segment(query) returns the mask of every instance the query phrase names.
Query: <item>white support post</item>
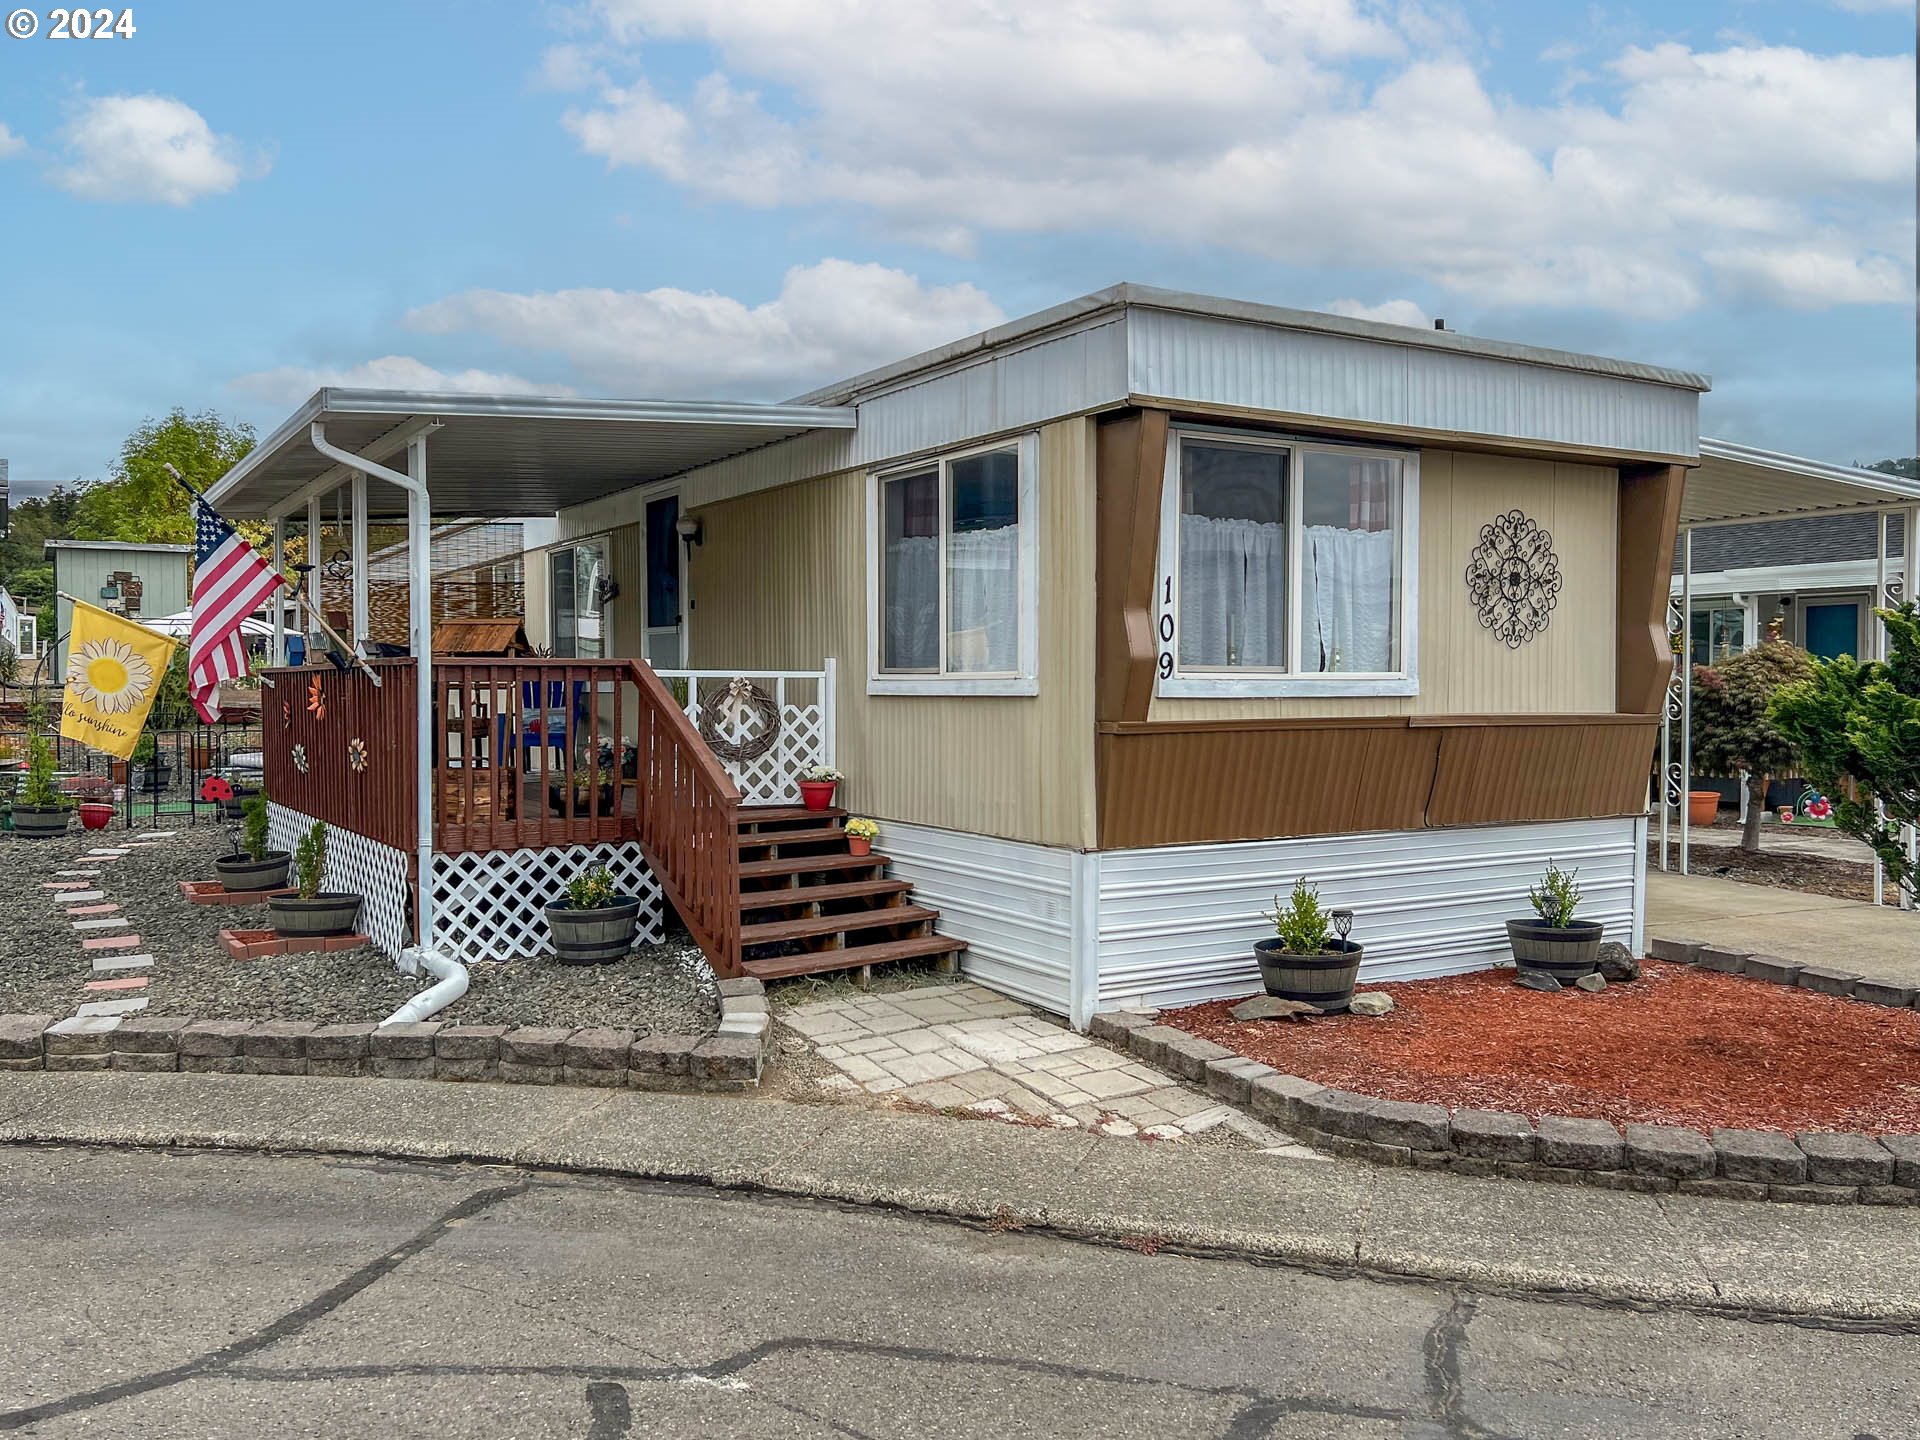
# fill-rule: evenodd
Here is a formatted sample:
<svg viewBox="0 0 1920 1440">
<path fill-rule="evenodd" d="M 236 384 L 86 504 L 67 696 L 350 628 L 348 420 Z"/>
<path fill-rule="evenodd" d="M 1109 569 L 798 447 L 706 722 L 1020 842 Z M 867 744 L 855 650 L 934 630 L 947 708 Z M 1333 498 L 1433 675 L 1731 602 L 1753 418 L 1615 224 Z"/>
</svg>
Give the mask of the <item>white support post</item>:
<svg viewBox="0 0 1920 1440">
<path fill-rule="evenodd" d="M 355 472 L 351 481 L 351 525 L 352 599 L 350 640 L 358 647 L 370 638 L 368 556 L 367 478 L 363 472 Z"/>
<path fill-rule="evenodd" d="M 324 560 L 323 524 L 321 512 L 321 497 L 316 494 L 307 502 L 307 529 L 306 578 L 308 603 L 304 610 L 308 618 L 304 631 L 307 651 L 311 654 L 319 649 L 320 633 L 314 617 L 324 612 L 320 567 Z"/>
<path fill-rule="evenodd" d="M 1888 605 L 1888 568 L 1889 512 L 1882 510 L 1875 514 L 1876 553 L 1873 609 L 1877 612 Z M 1867 616 L 1869 658 L 1884 662 L 1888 653 L 1888 633 L 1878 613 Z M 1885 863 L 1876 850 L 1873 867 L 1873 903 L 1878 906 L 1884 903 Z M 1881 824 L 1885 822 L 1885 807 L 1876 800 L 1876 815 Z"/>
<path fill-rule="evenodd" d="M 409 585 L 410 639 L 417 674 L 416 753 L 418 812 L 418 946 L 432 952 L 435 938 L 432 883 L 433 813 L 435 794 L 433 718 L 435 694 L 431 650 L 431 514 L 427 483 L 426 435 L 416 436 L 408 445 L 408 476 L 414 483 L 408 504 L 410 578 Z"/>
<path fill-rule="evenodd" d="M 286 664 L 285 597 L 282 591 L 276 590 L 271 597 L 272 613 L 272 662 L 275 667 Z M 275 573 L 285 575 L 285 522 L 283 517 L 275 517 L 272 522 L 271 537 L 271 563 Z"/>
<path fill-rule="evenodd" d="M 829 656 L 824 660 L 819 695 L 822 714 L 822 763 L 829 766 L 837 766 L 837 660 Z"/>
<path fill-rule="evenodd" d="M 1693 527 L 1689 525 L 1683 528 L 1682 625 L 1683 662 L 1682 667 L 1681 763 L 1680 830 L 1680 870 L 1683 875 L 1690 874 L 1690 794 L 1692 787 L 1691 758 L 1691 703 L 1693 656 L 1692 589 L 1692 553 Z"/>
<path fill-rule="evenodd" d="M 1647 884 L 1647 848 L 1649 821 L 1643 814 L 1634 821 L 1634 876 L 1633 905 L 1630 940 L 1632 953 L 1637 956 L 1646 954 L 1646 927 L 1645 923 Z"/>
</svg>

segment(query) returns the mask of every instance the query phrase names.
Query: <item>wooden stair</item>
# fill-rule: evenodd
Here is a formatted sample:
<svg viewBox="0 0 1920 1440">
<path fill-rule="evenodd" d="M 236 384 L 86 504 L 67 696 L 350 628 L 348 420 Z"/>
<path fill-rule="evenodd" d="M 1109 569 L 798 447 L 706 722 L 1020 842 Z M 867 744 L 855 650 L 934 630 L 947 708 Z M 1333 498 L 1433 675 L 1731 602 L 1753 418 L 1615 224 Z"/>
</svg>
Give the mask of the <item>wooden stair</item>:
<svg viewBox="0 0 1920 1440">
<path fill-rule="evenodd" d="M 909 882 L 887 878 L 888 856 L 876 853 L 858 857 L 849 853 L 842 808 L 814 811 L 798 807 L 753 806 L 740 809 L 738 831 L 742 958 L 746 973 L 764 980 L 852 970 L 864 972 L 874 964 L 943 956 L 957 957 L 966 943 L 935 933 L 938 911 L 912 902 Z"/>
</svg>

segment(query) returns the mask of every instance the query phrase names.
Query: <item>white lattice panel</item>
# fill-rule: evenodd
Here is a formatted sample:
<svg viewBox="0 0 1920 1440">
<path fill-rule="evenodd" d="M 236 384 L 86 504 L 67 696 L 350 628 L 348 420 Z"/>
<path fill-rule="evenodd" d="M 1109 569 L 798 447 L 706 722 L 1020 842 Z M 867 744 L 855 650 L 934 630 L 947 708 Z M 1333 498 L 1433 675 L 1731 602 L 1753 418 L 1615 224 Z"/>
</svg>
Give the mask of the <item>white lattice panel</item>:
<svg viewBox="0 0 1920 1440">
<path fill-rule="evenodd" d="M 394 959 L 412 939 L 412 892 L 410 858 L 402 851 L 332 824 L 327 827 L 323 889 L 360 894 L 363 899 L 358 926 L 379 949 Z M 303 813 L 269 802 L 268 847 L 292 852 L 310 830 L 315 820 Z"/>
<path fill-rule="evenodd" d="M 782 722 L 779 736 L 771 750 L 756 759 L 738 763 L 722 761 L 723 766 L 741 792 L 744 801 L 751 804 L 797 804 L 800 796 L 796 778 L 801 769 L 826 762 L 824 744 L 825 727 L 820 705 L 789 702 L 781 707 Z M 734 743 L 744 739 L 755 727 L 750 717 L 738 716 L 719 722 L 720 738 Z M 702 703 L 690 699 L 685 710 L 697 728 L 703 717 Z"/>
<path fill-rule="evenodd" d="M 432 874 L 436 948 L 464 962 L 552 953 L 553 947 L 543 908 L 560 896 L 569 880 L 597 865 L 605 865 L 619 893 L 642 899 L 637 940 L 652 943 L 664 939 L 664 904 L 661 890 L 636 844 L 604 843 L 544 848 L 434 855 Z"/>
</svg>

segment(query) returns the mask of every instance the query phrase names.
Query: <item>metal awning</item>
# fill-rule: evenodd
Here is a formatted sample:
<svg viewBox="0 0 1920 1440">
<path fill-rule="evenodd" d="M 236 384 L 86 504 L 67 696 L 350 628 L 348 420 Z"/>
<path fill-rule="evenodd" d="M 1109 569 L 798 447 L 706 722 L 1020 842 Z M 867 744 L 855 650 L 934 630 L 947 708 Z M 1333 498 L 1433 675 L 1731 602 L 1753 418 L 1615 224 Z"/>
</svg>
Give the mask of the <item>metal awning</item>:
<svg viewBox="0 0 1920 1440">
<path fill-rule="evenodd" d="M 430 434 L 428 484 L 436 513 L 483 517 L 547 515 L 618 490 L 666 478 L 735 454 L 816 430 L 854 428 L 857 412 L 851 407 L 709 401 L 600 400 L 537 396 L 498 396 L 329 388 L 319 390 L 208 491 L 215 506 L 232 518 L 267 518 L 300 512 L 310 497 L 344 484 L 350 473 L 316 452 L 310 440 L 310 426 L 322 422 L 328 442 L 378 462 L 392 461 L 420 434 Z M 370 514 L 405 514 L 404 496 L 392 486 L 370 485 Z"/>
<path fill-rule="evenodd" d="M 1874 510 L 1920 505 L 1920 482 L 1877 471 L 1837 465 L 1704 437 L 1699 441 L 1700 465 L 1688 472 L 1681 517 L 1682 525 L 1706 526 Z"/>
</svg>

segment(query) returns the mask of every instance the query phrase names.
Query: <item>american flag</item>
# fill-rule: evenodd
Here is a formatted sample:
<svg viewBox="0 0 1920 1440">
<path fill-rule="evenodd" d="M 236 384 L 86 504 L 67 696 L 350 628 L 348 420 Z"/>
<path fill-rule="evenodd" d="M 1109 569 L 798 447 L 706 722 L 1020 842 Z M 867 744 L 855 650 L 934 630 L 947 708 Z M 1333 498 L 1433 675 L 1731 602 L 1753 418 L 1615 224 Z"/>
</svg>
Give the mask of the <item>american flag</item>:
<svg viewBox="0 0 1920 1440">
<path fill-rule="evenodd" d="M 247 674 L 247 658 L 241 623 L 286 581 L 202 499 L 194 500 L 196 563 L 192 587 L 188 678 L 194 705 L 205 722 L 213 723 L 219 720 L 219 684 Z"/>
</svg>

